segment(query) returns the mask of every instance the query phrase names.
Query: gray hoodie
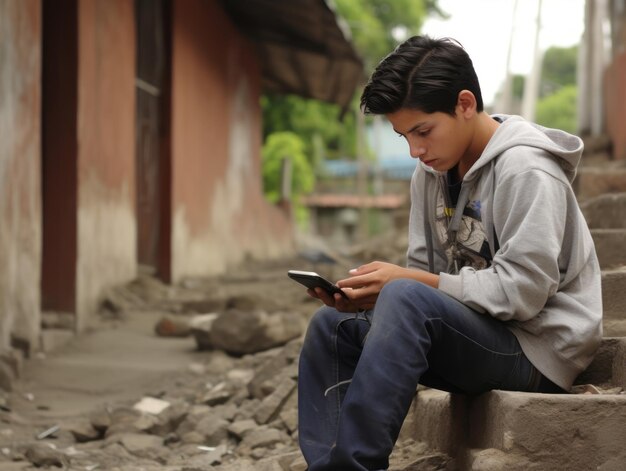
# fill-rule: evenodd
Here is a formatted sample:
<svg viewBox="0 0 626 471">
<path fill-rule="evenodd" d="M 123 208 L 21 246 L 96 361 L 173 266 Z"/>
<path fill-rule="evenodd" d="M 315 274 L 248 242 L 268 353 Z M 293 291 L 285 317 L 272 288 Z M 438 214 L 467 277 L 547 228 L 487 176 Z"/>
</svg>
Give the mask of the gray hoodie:
<svg viewBox="0 0 626 471">
<path fill-rule="evenodd" d="M 419 163 L 412 178 L 409 232 L 408 266 L 440 274 L 439 289 L 474 309 L 503 321 L 518 339 L 525 354 L 538 370 L 553 382 L 568 390 L 578 374 L 589 365 L 601 341 L 602 326 L 601 275 L 592 238 L 571 187 L 583 147 L 579 138 L 562 131 L 540 127 L 515 116 L 493 115 L 502 122 L 480 157 L 464 177 L 456 209 L 447 202 L 447 176 Z"/>
</svg>

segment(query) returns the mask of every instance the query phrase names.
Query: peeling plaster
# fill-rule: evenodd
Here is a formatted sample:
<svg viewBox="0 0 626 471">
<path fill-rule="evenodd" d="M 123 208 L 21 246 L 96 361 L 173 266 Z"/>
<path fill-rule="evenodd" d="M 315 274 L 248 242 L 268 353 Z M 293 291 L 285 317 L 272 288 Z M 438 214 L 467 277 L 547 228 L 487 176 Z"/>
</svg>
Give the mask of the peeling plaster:
<svg viewBox="0 0 626 471">
<path fill-rule="evenodd" d="M 106 288 L 133 280 L 136 276 L 136 247 L 137 229 L 133 201 L 127 182 L 120 189 L 108 188 L 92 173 L 82 183 L 79 191 L 78 230 L 77 296 L 77 329 L 82 330 L 89 325 L 90 319 L 96 312 Z"/>
<path fill-rule="evenodd" d="M 177 281 L 183 276 L 197 276 L 224 272 L 228 267 L 240 262 L 248 255 L 260 258 L 274 257 L 286 254 L 289 250 L 291 238 L 289 222 L 277 210 L 264 200 L 260 190 L 258 164 L 255 160 L 258 150 L 254 148 L 257 142 L 254 137 L 259 131 L 255 125 L 254 115 L 249 111 L 254 108 L 248 79 L 244 76 L 239 78 L 232 101 L 228 141 L 228 160 L 225 174 L 214 186 L 208 209 L 210 226 L 203 236 L 192 235 L 183 207 L 176 208 L 173 220 L 173 240 L 175 251 L 173 267 L 173 278 Z"/>
<path fill-rule="evenodd" d="M 28 342 L 35 348 L 39 332 L 40 312 L 41 217 L 40 171 L 40 97 L 41 51 L 40 47 L 41 27 L 40 2 L 36 1 L 0 2 L 0 351 L 9 349 L 12 335 Z"/>
</svg>

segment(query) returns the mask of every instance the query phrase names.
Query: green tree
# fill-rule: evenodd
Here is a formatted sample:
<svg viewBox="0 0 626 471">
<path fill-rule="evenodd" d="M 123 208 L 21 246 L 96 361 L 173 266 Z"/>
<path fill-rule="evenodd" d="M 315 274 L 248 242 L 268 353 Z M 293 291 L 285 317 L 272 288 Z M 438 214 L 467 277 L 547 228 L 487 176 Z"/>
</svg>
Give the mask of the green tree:
<svg viewBox="0 0 626 471">
<path fill-rule="evenodd" d="M 291 132 L 279 132 L 269 135 L 262 149 L 262 171 L 265 196 L 272 202 L 276 202 L 280 199 L 281 180 L 281 167 L 283 159 L 290 159 L 292 166 L 292 192 L 295 201 L 301 195 L 309 192 L 313 189 L 315 178 L 311 166 L 304 153 L 304 144 L 298 135 Z"/>
<path fill-rule="evenodd" d="M 578 46 L 573 46 L 568 48 L 551 47 L 545 53 L 543 58 L 540 95 L 542 97 L 552 94 L 562 87 L 570 85 L 576 85 L 577 64 L 578 54 Z"/>
<path fill-rule="evenodd" d="M 337 9 L 340 14 L 347 22 L 351 30 L 354 44 L 365 61 L 365 72 L 369 75 L 379 61 L 387 54 L 402 40 L 418 33 L 427 14 L 445 15 L 438 7 L 436 0 L 336 0 Z"/>
<path fill-rule="evenodd" d="M 263 122 L 263 134 L 265 139 L 274 132 L 289 131 L 294 132 L 303 139 L 305 146 L 304 151 L 310 163 L 314 164 L 316 151 L 314 143 L 316 139 L 322 143 L 320 151 L 327 157 L 332 158 L 347 156 L 354 156 L 356 152 L 354 115 L 349 112 L 341 119 L 341 110 L 336 105 L 289 95 L 267 95 L 262 98 Z M 335 0 L 338 14 L 350 27 L 353 42 L 358 52 L 363 58 L 365 65 L 365 73 L 369 75 L 377 63 L 402 39 L 397 32 L 401 32 L 406 36 L 418 33 L 427 12 L 445 16 L 439 9 L 436 0 Z M 358 97 L 355 95 L 355 109 Z"/>
<path fill-rule="evenodd" d="M 537 123 L 545 126 L 561 129 L 568 132 L 575 133 L 577 130 L 577 87 L 573 85 L 563 86 L 559 91 L 539 100 L 536 109 L 536 119 Z"/>
</svg>

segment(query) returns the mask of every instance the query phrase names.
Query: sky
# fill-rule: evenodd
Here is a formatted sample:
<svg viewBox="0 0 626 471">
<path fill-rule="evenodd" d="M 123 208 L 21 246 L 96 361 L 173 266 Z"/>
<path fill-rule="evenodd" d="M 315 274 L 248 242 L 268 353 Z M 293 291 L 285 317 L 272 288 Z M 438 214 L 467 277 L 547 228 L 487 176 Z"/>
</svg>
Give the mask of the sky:
<svg viewBox="0 0 626 471">
<path fill-rule="evenodd" d="M 538 0 L 518 0 L 515 18 L 513 22 L 515 0 L 439 0 L 439 7 L 451 16 L 448 20 L 432 18 L 426 20 L 420 32 L 435 37 L 450 37 L 459 41 L 468 52 L 474 64 L 481 86 L 485 104 L 491 104 L 505 77 L 509 39 L 513 30 L 511 69 L 514 74 L 525 74 L 531 69 L 535 34 L 535 24 Z M 551 46 L 568 47 L 580 43 L 584 28 L 584 0 L 542 0 L 542 27 L 539 39 L 540 48 L 544 51 Z"/>
</svg>

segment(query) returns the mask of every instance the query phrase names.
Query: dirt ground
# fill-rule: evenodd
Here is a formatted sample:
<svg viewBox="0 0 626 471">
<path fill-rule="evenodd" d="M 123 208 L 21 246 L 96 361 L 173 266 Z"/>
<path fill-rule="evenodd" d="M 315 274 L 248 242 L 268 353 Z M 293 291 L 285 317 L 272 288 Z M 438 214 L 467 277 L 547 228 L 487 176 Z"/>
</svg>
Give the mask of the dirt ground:
<svg viewBox="0 0 626 471">
<path fill-rule="evenodd" d="M 335 256 L 333 264 L 318 250 L 308 250 L 293 258 L 268 262 L 250 261 L 217 277 L 186 279 L 176 286 L 166 285 L 146 274 L 127 285 L 113 288 L 106 296 L 100 312 L 89 329 L 48 354 L 36 354 L 24 362 L 21 375 L 10 393 L 0 392 L 0 471 L 36 469 L 43 467 L 90 470 L 147 470 L 160 469 L 193 471 L 226 470 L 303 471 L 306 467 L 297 445 L 297 413 L 296 400 L 297 358 L 308 320 L 321 304 L 307 295 L 305 289 L 285 275 L 288 269 L 315 271 L 333 281 L 345 277 L 348 270 L 365 260 L 382 259 L 400 262 L 406 241 L 393 235 L 370 243 L 367 247 L 353 247 L 352 256 Z M 233 354 L 219 349 L 199 350 L 200 338 L 186 329 L 196 319 L 225 312 L 232 316 L 238 313 L 273 313 L 291 328 L 291 337 L 270 348 L 253 353 Z M 430 455 L 409 440 L 400 444 L 392 457 L 392 469 L 446 469 L 446 456 Z M 139 406 L 141 400 L 162 401 L 164 411 L 146 411 Z"/>
<path fill-rule="evenodd" d="M 143 276 L 129 285 L 115 288 L 108 295 L 102 311 L 88 330 L 49 354 L 37 354 L 24 362 L 20 377 L 9 394 L 0 391 L 0 470 L 34 469 L 40 467 L 62 467 L 66 469 L 136 469 L 209 470 L 230 463 L 231 469 L 260 469 L 254 463 L 268 454 L 291 453 L 291 460 L 299 457 L 294 435 L 282 431 L 282 443 L 259 447 L 246 453 L 246 460 L 239 460 L 241 454 L 233 451 L 241 438 L 221 437 L 222 452 L 215 461 L 203 460 L 203 454 L 214 451 L 218 443 L 203 447 L 210 438 L 189 435 L 181 440 L 170 428 L 170 447 L 148 448 L 131 441 L 159 435 L 155 430 L 137 424 L 136 415 L 130 414 L 136 422 L 122 429 L 123 434 L 109 434 L 118 424 L 109 424 L 108 430 L 88 440 L 78 439 L 77 428 L 97 415 L 120 416 L 143 398 L 160 398 L 171 403 L 182 404 L 187 417 L 190 409 L 205 407 L 197 398 L 216 385 L 222 384 L 227 373 L 233 371 L 253 372 L 265 361 L 281 352 L 281 346 L 255 355 L 233 356 L 218 350 L 200 351 L 194 336 L 156 335 L 155 326 L 164 320 L 184 323 L 196 316 L 224 308 L 226 303 L 234 303 L 241 307 L 280 310 L 304 332 L 308 317 L 316 310 L 319 302 L 308 297 L 304 289 L 286 276 L 287 269 L 316 270 L 326 276 L 335 277 L 335 271 L 344 271 L 338 265 L 316 264 L 304 257 L 270 262 L 250 262 L 222 276 L 203 279 L 189 279 L 176 286 L 166 286 L 150 276 Z M 236 405 L 254 404 L 252 400 L 242 399 Z M 166 432 L 159 432 L 161 441 L 167 440 Z M 237 418 L 231 411 L 228 421 Z M 145 421 L 147 413 L 139 418 Z M 224 422 L 220 417 L 214 423 Z"/>
</svg>

